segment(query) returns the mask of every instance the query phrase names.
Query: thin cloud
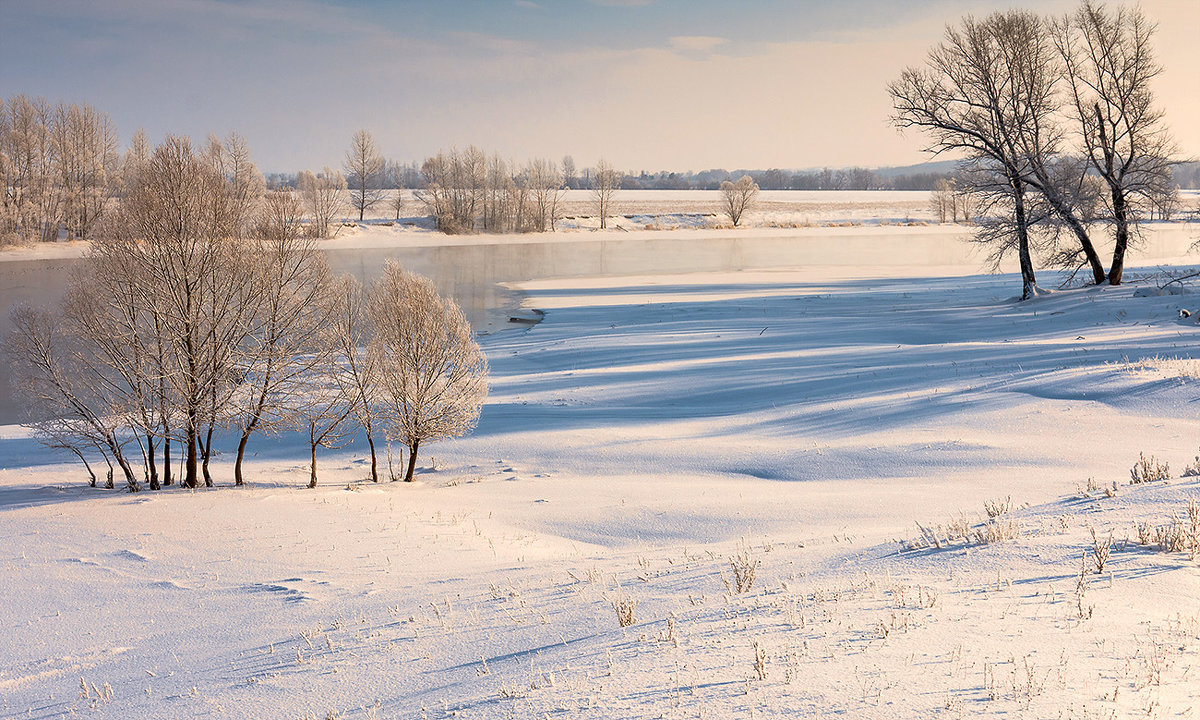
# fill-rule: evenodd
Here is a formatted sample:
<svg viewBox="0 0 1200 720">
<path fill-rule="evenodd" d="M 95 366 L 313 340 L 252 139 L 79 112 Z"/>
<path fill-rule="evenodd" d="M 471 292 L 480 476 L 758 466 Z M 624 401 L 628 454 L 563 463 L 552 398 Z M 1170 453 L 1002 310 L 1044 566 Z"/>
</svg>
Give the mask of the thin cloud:
<svg viewBox="0 0 1200 720">
<path fill-rule="evenodd" d="M 537 3 L 530 0 L 514 0 L 514 5 L 521 8 L 527 9 L 540 10 L 541 6 Z"/>
<path fill-rule="evenodd" d="M 670 47 L 674 50 L 682 52 L 705 53 L 711 52 L 718 47 L 728 42 L 726 38 L 714 36 L 674 36 L 668 39 Z"/>
</svg>

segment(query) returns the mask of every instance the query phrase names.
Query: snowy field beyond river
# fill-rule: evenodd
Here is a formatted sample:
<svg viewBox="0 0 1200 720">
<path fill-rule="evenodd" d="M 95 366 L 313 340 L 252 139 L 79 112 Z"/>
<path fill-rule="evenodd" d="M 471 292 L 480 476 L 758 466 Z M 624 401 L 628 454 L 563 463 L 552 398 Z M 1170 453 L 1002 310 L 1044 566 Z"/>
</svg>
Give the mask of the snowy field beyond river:
<svg viewBox="0 0 1200 720">
<path fill-rule="evenodd" d="M 477 430 L 466 439 L 429 446 L 416 484 L 364 482 L 364 446 L 320 453 L 321 487 L 307 491 L 303 440 L 254 438 L 247 488 L 129 494 L 86 488 L 82 468 L 47 454 L 13 425 L 0 438 L 0 628 L 0 715 L 15 717 L 543 718 L 966 717 L 1110 718 L 1194 716 L 1200 657 L 1200 567 L 1186 555 L 1140 544 L 1137 523 L 1164 527 L 1200 494 L 1195 478 L 1179 478 L 1200 445 L 1200 327 L 1179 310 L 1200 311 L 1200 295 L 1145 296 L 1157 267 L 1135 268 L 1127 286 L 1065 290 L 1017 304 L 1018 279 L 960 262 L 661 274 L 659 270 L 513 283 L 527 306 L 546 312 L 542 324 L 482 337 L 491 365 L 491 392 Z M 1128 485 L 1139 452 L 1171 463 L 1171 481 Z M 1092 530 L 1114 548 L 1101 571 L 1080 573 L 1094 563 Z M 619 628 L 614 604 L 632 608 L 633 624 Z M 219 483 L 232 473 L 222 457 L 213 469 Z M 755 577 L 744 593 L 736 590 L 749 568 Z M 1195 259 L 1165 260 L 1178 272 Z"/>
</svg>

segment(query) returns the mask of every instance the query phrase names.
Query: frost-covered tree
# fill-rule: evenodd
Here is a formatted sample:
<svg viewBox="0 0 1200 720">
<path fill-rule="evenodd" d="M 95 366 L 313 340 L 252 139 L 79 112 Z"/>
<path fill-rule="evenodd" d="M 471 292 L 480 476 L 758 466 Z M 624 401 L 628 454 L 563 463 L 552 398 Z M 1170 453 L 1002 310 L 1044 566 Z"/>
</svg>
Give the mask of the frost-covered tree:
<svg viewBox="0 0 1200 720">
<path fill-rule="evenodd" d="M 562 186 L 566 189 L 570 189 L 576 185 L 578 181 L 576 174 L 576 166 L 574 158 L 570 155 L 564 155 L 562 162 L 562 177 L 563 181 Z"/>
<path fill-rule="evenodd" d="M 487 363 L 459 306 L 451 299 L 440 297 L 430 279 L 406 271 L 393 261 L 388 261 L 383 274 L 370 289 L 368 310 L 374 330 L 369 349 L 378 379 L 378 396 L 389 440 L 403 443 L 410 451 L 404 480 L 412 481 L 418 450 L 422 443 L 461 436 L 474 427 L 487 392 Z"/>
<path fill-rule="evenodd" d="M 185 485 L 198 486 L 202 441 L 206 458 L 211 456 L 212 429 L 226 417 L 233 388 L 231 381 L 235 355 L 248 332 L 257 299 L 246 248 L 239 238 L 222 237 L 225 222 L 212 206 L 228 196 L 223 179 L 185 138 L 169 137 L 153 153 L 136 186 L 124 200 L 112 233 L 93 243 L 93 252 L 130 268 L 137 291 L 147 307 L 157 308 L 157 331 L 164 347 L 164 382 L 179 419 L 186 458 Z"/>
<path fill-rule="evenodd" d="M 213 223 L 224 235 L 240 237 L 246 235 L 258 212 L 258 205 L 265 191 L 265 178 L 251 159 L 249 146 L 240 134 L 232 132 L 222 141 L 214 134 L 210 135 L 204 150 L 204 155 L 215 173 L 223 179 L 221 201 L 213 205 L 215 212 L 221 213 L 222 217 Z"/>
<path fill-rule="evenodd" d="M 487 189 L 487 158 L 483 151 L 470 145 L 464 152 L 453 148 L 448 152 L 440 152 L 423 163 L 422 170 L 427 186 L 418 196 L 433 216 L 440 231 L 450 234 L 474 232 L 476 221 L 483 212 L 484 200 Z"/>
<path fill-rule="evenodd" d="M 350 149 L 346 153 L 343 165 L 351 192 L 351 203 L 358 212 L 358 221 L 363 221 L 365 212 L 383 199 L 382 179 L 385 163 L 371 133 L 366 130 L 359 130 L 353 135 Z"/>
<path fill-rule="evenodd" d="M 52 447 L 66 447 L 82 458 L 87 451 L 97 449 L 117 462 L 125 478 L 128 489 L 133 492 L 141 488 L 125 455 L 130 434 L 123 425 L 124 416 L 115 410 L 110 389 L 116 379 L 106 373 L 93 347 L 84 338 L 67 331 L 61 313 L 19 305 L 11 314 L 12 330 L 5 339 L 4 350 L 14 387 L 30 418 L 29 423 L 41 441 Z"/>
<path fill-rule="evenodd" d="M 299 172 L 297 186 L 305 209 L 309 216 L 308 234 L 313 238 L 326 239 L 332 236 L 331 229 L 343 208 L 343 195 L 347 189 L 347 183 L 344 176 L 326 166 L 318 176 L 307 170 Z"/>
<path fill-rule="evenodd" d="M 371 481 L 378 482 L 377 452 L 375 444 L 378 428 L 378 410 L 376 403 L 378 384 L 373 355 L 368 351 L 372 332 L 367 310 L 367 296 L 360 282 L 353 275 L 345 275 L 335 280 L 332 290 L 329 317 L 330 329 L 341 370 L 338 376 L 344 394 L 350 399 L 352 416 L 357 420 L 366 437 L 371 458 Z"/>
<path fill-rule="evenodd" d="M 750 175 L 744 175 L 735 182 L 722 181 L 720 188 L 722 208 L 726 213 L 735 227 L 737 227 L 744 213 L 751 207 L 759 192 L 759 187 Z"/>
<path fill-rule="evenodd" d="M 62 219 L 69 238 L 86 239 L 106 208 L 109 200 L 117 190 L 120 164 L 116 131 L 107 115 L 85 104 L 60 105 L 56 109 L 51 130 L 54 140 L 57 189 L 61 195 Z"/>
<path fill-rule="evenodd" d="M 294 404 L 292 415 L 298 428 L 306 432 L 310 448 L 310 473 L 309 488 L 315 488 L 318 482 L 317 465 L 317 448 L 336 449 L 350 442 L 357 433 L 359 427 L 351 421 L 357 401 L 340 363 L 334 328 L 327 327 L 320 335 L 320 346 L 310 371 L 302 376 L 302 389 L 291 398 Z M 326 305 L 325 312 L 332 314 L 332 310 Z"/>
<path fill-rule="evenodd" d="M 591 176 L 592 194 L 593 203 L 600 220 L 600 229 L 607 229 L 607 218 L 612 210 L 612 202 L 617 190 L 620 186 L 622 175 L 617 171 L 602 158 L 598 163 Z"/>
<path fill-rule="evenodd" d="M 553 232 L 558 217 L 564 182 L 564 176 L 551 160 L 537 159 L 528 164 L 524 173 L 529 190 L 530 210 L 529 208 L 530 228 L 537 232 L 549 230 Z"/>
<path fill-rule="evenodd" d="M 291 192 L 271 192 L 265 198 L 253 238 L 248 244 L 255 289 L 251 325 L 234 358 L 235 373 L 241 381 L 232 405 L 231 422 L 239 435 L 234 471 L 235 484 L 242 485 L 244 480 L 242 469 L 246 445 L 254 433 L 274 434 L 294 424 L 291 413 L 296 395 L 306 390 L 305 377 L 319 365 L 319 338 L 325 337 L 329 319 L 326 307 L 332 285 L 328 265 L 313 240 L 303 235 L 301 207 Z"/>
</svg>

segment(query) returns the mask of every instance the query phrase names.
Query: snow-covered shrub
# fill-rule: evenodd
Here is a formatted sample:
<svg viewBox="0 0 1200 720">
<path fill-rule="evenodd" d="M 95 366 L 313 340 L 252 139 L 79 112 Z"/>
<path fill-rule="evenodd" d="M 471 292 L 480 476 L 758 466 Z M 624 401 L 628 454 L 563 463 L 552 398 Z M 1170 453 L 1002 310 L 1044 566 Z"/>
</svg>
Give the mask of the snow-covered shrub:
<svg viewBox="0 0 1200 720">
<path fill-rule="evenodd" d="M 1000 520 L 993 518 L 974 531 L 974 537 L 977 544 L 987 545 L 1010 540 L 1014 540 L 1020 537 L 1020 529 L 1018 524 L 1011 518 Z"/>
<path fill-rule="evenodd" d="M 1094 528 L 1089 529 L 1093 541 L 1091 551 L 1096 574 L 1102 574 L 1109 558 L 1111 550 L 1113 538 L 1113 533 L 1110 529 L 1107 538 L 1103 541 L 1100 540 Z"/>
<path fill-rule="evenodd" d="M 634 624 L 634 614 L 637 604 L 637 602 L 622 592 L 613 602 L 613 606 L 616 614 L 619 627 L 624 628 Z"/>
<path fill-rule="evenodd" d="M 1170 471 L 1168 463 L 1159 463 L 1153 455 L 1148 458 L 1143 453 L 1139 453 L 1139 461 L 1130 469 L 1131 477 L 1130 484 L 1139 484 L 1171 479 Z"/>
<path fill-rule="evenodd" d="M 1011 508 L 1011 495 L 1002 500 L 986 500 L 984 504 L 986 513 L 989 519 L 994 519 L 1004 514 L 1008 513 Z"/>
<path fill-rule="evenodd" d="M 744 544 L 739 547 L 737 554 L 730 558 L 733 576 L 732 590 L 739 594 L 745 593 L 753 586 L 760 561 L 752 557 L 748 547 Z"/>
<path fill-rule="evenodd" d="M 1182 477 L 1200 477 L 1200 455 L 1197 455 L 1191 463 L 1186 466 L 1182 473 Z"/>
</svg>

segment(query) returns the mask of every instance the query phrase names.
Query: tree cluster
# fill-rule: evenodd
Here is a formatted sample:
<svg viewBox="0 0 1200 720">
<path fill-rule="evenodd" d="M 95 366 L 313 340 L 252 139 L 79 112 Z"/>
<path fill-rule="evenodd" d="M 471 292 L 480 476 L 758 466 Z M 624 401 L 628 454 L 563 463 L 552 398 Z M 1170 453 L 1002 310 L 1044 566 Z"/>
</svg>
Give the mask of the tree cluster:
<svg viewBox="0 0 1200 720">
<path fill-rule="evenodd" d="M 428 184 L 417 196 L 435 219 L 438 229 L 449 234 L 484 232 L 540 232 L 555 229 L 565 178 L 553 161 L 536 159 L 519 166 L 495 154 L 489 156 L 479 148 L 471 146 L 463 150 L 443 151 L 425 161 L 420 171 Z"/>
<path fill-rule="evenodd" d="M 86 104 L 51 104 L 45 100 L 18 95 L 5 100 L 0 97 L 0 242 L 9 243 L 56 240 L 64 231 L 68 239 L 86 239 L 102 216 L 111 197 L 119 191 L 121 166 L 116 133 L 108 116 Z"/>
<path fill-rule="evenodd" d="M 252 436 L 300 430 L 310 439 L 310 485 L 316 485 L 316 448 L 337 447 L 365 431 L 372 456 L 372 479 L 376 480 L 375 435 L 404 444 L 410 451 L 407 479 L 411 480 L 420 443 L 463 434 L 475 424 L 486 390 L 486 362 L 458 306 L 438 296 L 430 282 L 389 263 L 382 279 L 365 289 L 352 277 L 333 278 L 323 255 L 304 231 L 304 209 L 291 192 L 263 192 L 244 145 L 235 137 L 197 150 L 187 138 L 170 137 L 151 153 L 134 152 L 128 166 L 126 195 L 93 243 L 63 302 L 56 310 L 16 307 L 5 351 L 37 435 L 48 445 L 76 453 L 96 483 L 91 464 L 99 458 L 109 465 L 109 486 L 116 466 L 130 490 L 173 484 L 172 451 L 178 449 L 184 460 L 180 481 L 188 487 L 214 484 L 209 465 L 221 435 L 237 437 L 234 483 L 242 485 L 244 452 Z"/>
<path fill-rule="evenodd" d="M 990 246 L 994 263 L 1013 251 L 1018 255 L 1025 299 L 1035 293 L 1034 255 L 1040 251 L 1061 267 L 1088 268 L 1095 283 L 1121 283 L 1125 258 L 1139 215 L 1169 207 L 1176 190 L 1170 169 L 1176 153 L 1153 97 L 1151 82 L 1160 71 L 1151 44 L 1154 27 L 1136 7 L 1111 9 L 1086 0 L 1072 15 L 1050 19 L 1024 10 L 998 11 L 981 20 L 969 16 L 948 30 L 922 67 L 908 68 L 889 88 L 895 111 L 893 122 L 899 129 L 916 128 L 930 138 L 929 152 L 965 155 L 959 175 L 980 202 L 977 240 Z M 1107 271 L 1090 234 L 1094 223 L 1103 223 L 1110 232 L 1114 250 Z"/>
</svg>

